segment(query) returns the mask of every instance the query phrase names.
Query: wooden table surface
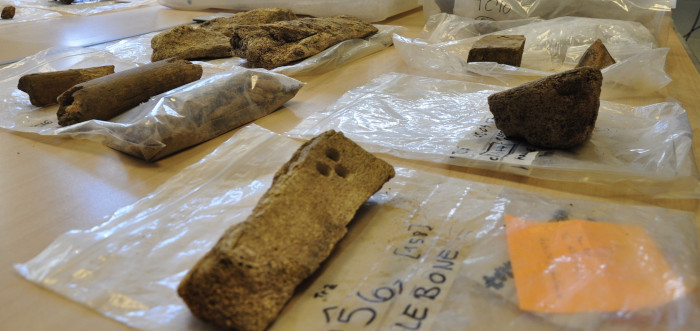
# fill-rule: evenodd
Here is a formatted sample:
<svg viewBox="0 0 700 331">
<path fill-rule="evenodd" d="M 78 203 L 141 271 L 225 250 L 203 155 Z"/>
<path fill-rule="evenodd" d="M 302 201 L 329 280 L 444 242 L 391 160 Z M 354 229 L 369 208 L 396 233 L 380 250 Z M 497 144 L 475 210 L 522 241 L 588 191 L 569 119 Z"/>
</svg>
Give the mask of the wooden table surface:
<svg viewBox="0 0 700 331">
<path fill-rule="evenodd" d="M 109 215 L 119 208 L 141 199 L 182 169 L 200 160 L 231 136 L 233 131 L 155 163 L 144 162 L 91 141 L 12 132 L 2 129 L 0 135 L 0 271 L 0 330 L 125 330 L 126 326 L 24 280 L 13 270 L 13 264 L 27 261 L 42 251 L 58 236 L 72 229 L 83 229 L 101 223 L 103 216 Z M 190 12 L 173 10 L 157 5 L 85 17 L 68 16 L 44 21 L 19 23 L 0 27 L 0 63 L 23 57 L 52 46 L 79 46 L 97 43 L 190 22 L 192 18 L 207 14 L 213 11 Z M 390 72 L 409 72 L 393 47 L 324 74 L 303 79 L 307 84 L 284 108 L 255 122 L 264 127 L 282 134 L 300 122 L 294 114 L 295 110 L 321 110 L 332 104 L 346 91 L 365 84 L 379 75 Z M 388 158 L 391 163 L 469 180 L 505 185 L 567 197 L 650 205 L 689 211 L 698 215 L 698 200 L 657 200 L 619 196 L 600 188 L 581 187 L 575 184 L 546 181 L 518 176 L 500 174 L 496 178 L 492 172 L 444 165 Z M 693 142 L 695 156 L 700 155 L 697 131 L 700 127 L 700 77 L 674 30 L 669 27 L 667 42 L 671 48 L 665 68 L 674 81 L 657 94 L 649 97 L 623 100 L 614 100 L 637 105 L 664 101 L 670 98 L 683 102 L 695 135 Z M 404 35 L 416 37 L 425 23 L 422 11 L 414 10 L 391 18 L 381 23 L 406 26 L 408 30 Z"/>
</svg>

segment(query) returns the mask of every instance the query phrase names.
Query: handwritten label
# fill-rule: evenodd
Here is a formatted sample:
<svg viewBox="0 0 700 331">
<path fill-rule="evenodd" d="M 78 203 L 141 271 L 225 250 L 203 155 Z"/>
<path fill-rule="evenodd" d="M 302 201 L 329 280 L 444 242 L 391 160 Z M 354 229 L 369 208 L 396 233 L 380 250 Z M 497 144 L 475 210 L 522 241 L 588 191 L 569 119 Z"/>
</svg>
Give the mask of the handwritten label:
<svg viewBox="0 0 700 331">
<path fill-rule="evenodd" d="M 510 4 L 502 0 L 475 0 L 471 1 L 455 1 L 454 10 L 453 12 L 461 16 L 470 17 L 480 20 L 500 20 L 509 19 L 513 10 Z"/>
<path fill-rule="evenodd" d="M 394 321 L 393 328 L 403 330 L 415 330 L 428 329 L 434 318 L 434 314 L 441 307 L 447 291 L 453 282 L 457 268 L 457 259 L 459 256 L 459 251 L 455 250 L 442 249 L 428 261 L 429 268 L 423 271 L 420 276 L 413 280 L 413 285 L 410 291 L 410 296 L 406 296 L 396 304 L 400 312 L 399 315 L 393 318 Z"/>
<path fill-rule="evenodd" d="M 483 123 L 479 125 L 466 137 L 457 144 L 457 148 L 451 152 L 450 158 L 459 159 L 479 160 L 484 161 L 497 162 L 515 166 L 521 169 L 525 172 L 529 171 L 528 166 L 531 165 L 539 153 L 537 149 L 519 142 L 507 139 L 501 130 L 496 128 L 494 118 L 490 117 L 485 119 Z"/>
</svg>

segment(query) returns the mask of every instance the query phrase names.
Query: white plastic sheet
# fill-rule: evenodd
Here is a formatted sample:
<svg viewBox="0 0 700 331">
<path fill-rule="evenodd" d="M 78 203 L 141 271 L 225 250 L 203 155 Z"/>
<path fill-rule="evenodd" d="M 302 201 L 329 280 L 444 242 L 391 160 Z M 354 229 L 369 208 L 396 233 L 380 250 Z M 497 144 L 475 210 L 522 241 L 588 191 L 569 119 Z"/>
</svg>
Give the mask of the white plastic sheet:
<svg viewBox="0 0 700 331">
<path fill-rule="evenodd" d="M 508 328 L 515 330 L 548 330 L 556 327 L 574 329 L 579 326 L 577 316 L 595 322 L 587 328 L 623 330 L 637 328 L 641 319 L 645 327 L 672 330 L 697 329 L 699 308 L 691 293 L 697 288 L 700 271 L 694 217 L 692 213 L 657 208 L 565 199 L 441 176 L 405 168 L 397 168 L 397 174 L 359 210 L 346 235 L 320 270 L 301 287 L 272 326 L 270 330 L 313 330 L 328 329 L 377 330 L 411 328 L 443 330 Z M 196 320 L 176 294 L 178 284 L 189 268 L 212 247 L 226 228 L 244 220 L 270 184 L 274 173 L 301 144 L 253 125 L 241 130 L 200 162 L 185 169 L 148 196 L 104 218 L 103 223 L 88 229 L 70 231 L 61 236 L 36 257 L 14 267 L 24 278 L 134 328 L 153 330 L 207 330 L 211 328 Z M 494 271 L 489 264 L 502 264 L 509 255 L 504 254 L 503 223 L 505 215 L 514 215 L 538 222 L 576 218 L 643 227 L 672 270 L 674 283 L 657 283 L 653 291 L 661 294 L 679 283 L 686 289 L 667 304 L 644 309 L 574 314 L 565 320 L 556 314 L 535 314 L 518 309 L 517 303 L 492 291 L 481 276 L 490 277 Z M 646 268 L 658 267 L 641 263 L 649 252 L 642 250 L 634 264 Z M 632 282 L 638 275 L 626 274 Z M 494 249 L 483 249 L 490 243 Z"/>
<path fill-rule="evenodd" d="M 322 17 L 340 15 L 352 15 L 368 22 L 377 22 L 409 10 L 419 7 L 419 0 L 303 0 L 299 1 L 277 0 L 157 0 L 161 5 L 180 10 L 201 10 L 211 8 L 242 10 L 249 10 L 259 8 L 284 8 L 289 9 L 298 14 Z"/>
<path fill-rule="evenodd" d="M 406 158 L 488 169 L 552 180 L 602 185 L 621 192 L 662 197 L 698 197 L 700 185 L 692 148 L 692 131 L 685 111 L 678 103 L 662 103 L 636 107 L 602 101 L 596 125 L 591 138 L 581 146 L 571 150 L 544 150 L 535 148 L 519 141 L 509 140 L 495 126 L 487 101 L 488 95 L 506 88 L 497 86 L 393 73 L 380 76 L 368 84 L 349 91 L 330 107 L 309 116 L 287 134 L 294 137 L 309 138 L 328 129 L 343 131 L 347 136 L 372 152 L 386 153 Z"/>
<path fill-rule="evenodd" d="M 672 81 L 664 69 L 669 48 L 655 48 L 656 42 L 651 32 L 639 23 L 626 21 L 572 17 L 563 17 L 545 21 L 534 19 L 492 22 L 479 21 L 448 14 L 438 14 L 431 16 L 419 38 L 409 38 L 396 34 L 394 38 L 394 44 L 403 60 L 411 67 L 422 73 L 428 73 L 508 86 L 516 86 L 530 80 L 574 68 L 582 54 L 598 38 L 604 43 L 617 63 L 601 70 L 604 76 L 602 97 L 607 98 L 642 95 L 656 92 Z M 517 67 L 489 62 L 467 62 L 469 51 L 477 40 L 488 34 L 503 34 L 524 35 L 526 39 L 521 66 Z"/>
<path fill-rule="evenodd" d="M 94 15 L 107 12 L 129 9 L 147 5 L 154 4 L 157 0 L 76 0 L 70 4 L 64 4 L 59 1 L 51 0 L 11 0 L 16 6 L 36 8 L 74 15 L 81 15 L 83 16 Z"/>
<path fill-rule="evenodd" d="M 0 19 L 0 27 L 15 23 L 35 21 L 49 19 L 59 17 L 61 16 L 61 14 L 53 11 L 44 10 L 36 8 L 24 7 L 15 7 L 15 16 L 11 19 Z M 0 10 L 5 4 L 0 3 Z"/>
<path fill-rule="evenodd" d="M 507 20 L 537 17 L 547 19 L 565 16 L 575 16 L 635 21 L 642 23 L 651 30 L 658 32 L 661 27 L 662 18 L 675 7 L 675 0 L 423 0 L 423 11 L 426 18 L 438 13 L 447 13 L 482 20 Z"/>
</svg>

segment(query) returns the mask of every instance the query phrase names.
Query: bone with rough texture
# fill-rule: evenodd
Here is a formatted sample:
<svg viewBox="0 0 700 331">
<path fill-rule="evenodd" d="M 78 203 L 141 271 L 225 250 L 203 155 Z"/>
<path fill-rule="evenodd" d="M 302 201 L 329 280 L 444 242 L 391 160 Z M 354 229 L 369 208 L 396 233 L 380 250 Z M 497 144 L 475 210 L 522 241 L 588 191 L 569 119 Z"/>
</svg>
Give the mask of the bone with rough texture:
<svg viewBox="0 0 700 331">
<path fill-rule="evenodd" d="M 18 82 L 18 89 L 28 94 L 31 104 L 39 107 L 57 103 L 58 96 L 75 85 L 87 81 L 114 73 L 114 66 L 111 65 L 97 67 L 65 70 L 42 73 L 35 73 L 22 76 Z"/>
<path fill-rule="evenodd" d="M 490 110 L 494 116 L 496 126 L 509 138 L 522 138 L 532 145 L 547 148 L 567 149 L 580 145 L 589 138 L 594 128 L 598 113 L 602 81 L 602 75 L 599 70 L 589 67 L 581 67 L 533 81 L 508 90 L 492 94 L 488 99 Z"/>
<path fill-rule="evenodd" d="M 160 33 L 151 39 L 151 47 L 153 51 L 151 58 L 153 62 L 172 57 L 190 60 L 208 58 L 223 58 L 233 56 L 230 41 L 234 29 L 239 25 L 250 25 L 270 23 L 285 20 L 296 19 L 296 15 L 289 10 L 277 8 L 262 8 L 239 13 L 229 18 L 217 18 L 203 23 L 197 27 L 190 25 L 182 25 Z"/>
<path fill-rule="evenodd" d="M 347 15 L 319 18 L 303 18 L 295 20 L 259 25 L 243 25 L 236 28 L 231 40 L 234 56 L 245 58 L 255 66 L 270 69 L 312 56 L 342 41 L 351 39 L 364 38 L 376 33 L 378 29 L 372 25 L 364 22 L 357 18 Z"/>
<path fill-rule="evenodd" d="M 134 68 L 98 78 L 73 86 L 58 97 L 59 108 L 57 114 L 59 125 L 65 126 L 93 119 L 108 120 L 160 93 L 164 92 L 199 79 L 202 74 L 202 67 L 185 60 L 168 59 L 147 64 Z"/>
<path fill-rule="evenodd" d="M 2 12 L 0 14 L 0 18 L 3 19 L 10 19 L 14 18 L 16 10 L 17 9 L 13 6 L 6 6 L 2 8 Z"/>
<path fill-rule="evenodd" d="M 210 251 L 193 267 L 181 282 L 178 292 L 196 317 L 221 327 L 243 330 L 264 330 L 277 316 L 300 282 L 312 274 L 329 255 L 335 245 L 347 232 L 346 227 L 360 206 L 388 180 L 394 176 L 393 167 L 364 150 L 342 134 L 331 130 L 316 137 L 301 146 L 287 163 L 275 174 L 271 187 L 261 198 L 249 217 L 243 222 L 229 228 Z"/>
<path fill-rule="evenodd" d="M 610 54 L 605 46 L 600 39 L 597 39 L 586 51 L 582 56 L 577 65 L 576 68 L 587 66 L 592 67 L 596 69 L 601 70 L 606 67 L 616 63 L 616 62 Z"/>
<path fill-rule="evenodd" d="M 476 41 L 470 50 L 467 62 L 494 62 L 514 66 L 520 66 L 524 49 L 525 39 L 524 35 L 488 35 Z"/>
</svg>

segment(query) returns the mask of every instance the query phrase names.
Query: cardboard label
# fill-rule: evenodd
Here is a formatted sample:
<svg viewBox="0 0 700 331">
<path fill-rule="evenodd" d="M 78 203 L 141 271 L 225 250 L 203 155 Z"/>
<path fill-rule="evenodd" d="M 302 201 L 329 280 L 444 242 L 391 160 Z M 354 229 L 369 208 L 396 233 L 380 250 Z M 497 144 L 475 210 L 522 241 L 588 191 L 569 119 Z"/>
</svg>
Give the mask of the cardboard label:
<svg viewBox="0 0 700 331">
<path fill-rule="evenodd" d="M 519 307 L 524 310 L 551 313 L 568 313 L 630 311 L 664 304 L 683 295 L 686 289 L 681 279 L 675 275 L 653 241 L 641 227 L 583 220 L 574 220 L 546 223 L 536 223 L 506 215 L 507 238 L 518 299 Z"/>
</svg>

